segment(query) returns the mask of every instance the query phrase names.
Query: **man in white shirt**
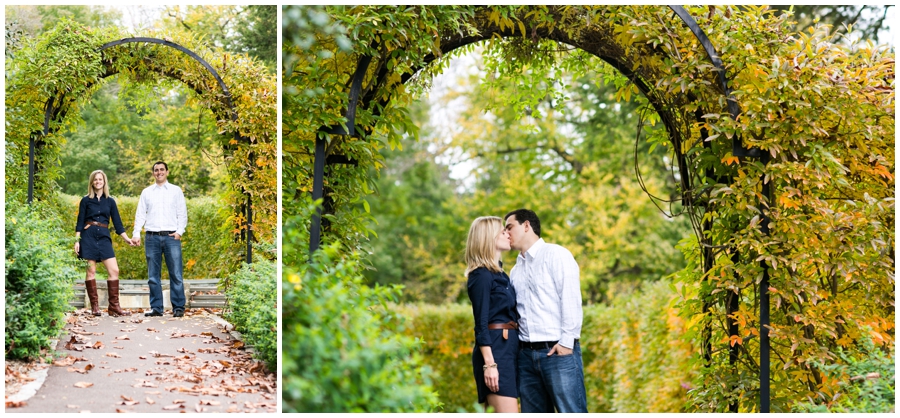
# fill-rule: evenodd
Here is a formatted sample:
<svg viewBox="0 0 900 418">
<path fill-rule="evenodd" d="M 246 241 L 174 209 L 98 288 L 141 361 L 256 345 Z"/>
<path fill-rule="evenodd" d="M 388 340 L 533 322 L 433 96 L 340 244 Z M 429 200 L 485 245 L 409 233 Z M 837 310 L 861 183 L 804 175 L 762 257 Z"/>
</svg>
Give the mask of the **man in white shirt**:
<svg viewBox="0 0 900 418">
<path fill-rule="evenodd" d="M 155 183 L 142 191 L 136 212 L 133 239 L 134 245 L 139 246 L 141 229 L 144 228 L 146 233 L 145 254 L 148 266 L 151 311 L 144 316 L 162 316 L 164 310 L 161 277 L 162 258 L 164 254 L 169 275 L 170 287 L 170 297 L 174 317 L 183 317 L 186 300 L 184 292 L 181 239 L 187 224 L 187 212 L 185 198 L 180 188 L 167 182 L 168 168 L 166 162 L 158 161 L 151 166 Z"/>
<path fill-rule="evenodd" d="M 506 214 L 506 229 L 509 233 L 511 248 L 520 252 L 509 276 L 516 293 L 519 315 L 518 387 L 522 413 L 587 412 L 582 359 L 579 341 L 583 316 L 578 263 L 568 250 L 558 245 L 546 243 L 540 236 L 540 222 L 533 210 L 519 209 Z"/>
</svg>

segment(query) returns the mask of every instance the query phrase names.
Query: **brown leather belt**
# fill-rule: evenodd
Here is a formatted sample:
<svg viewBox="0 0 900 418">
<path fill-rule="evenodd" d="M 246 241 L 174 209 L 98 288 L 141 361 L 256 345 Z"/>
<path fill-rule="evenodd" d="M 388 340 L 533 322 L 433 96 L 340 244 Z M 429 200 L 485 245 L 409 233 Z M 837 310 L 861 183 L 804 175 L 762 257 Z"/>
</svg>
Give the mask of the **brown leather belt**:
<svg viewBox="0 0 900 418">
<path fill-rule="evenodd" d="M 515 321 L 510 321 L 506 323 L 498 323 L 488 324 L 488 329 L 503 329 L 503 336 L 504 340 L 508 339 L 508 329 L 518 329 L 518 325 Z"/>
<path fill-rule="evenodd" d="M 94 221 L 87 221 L 83 229 L 88 229 L 91 225 L 96 226 L 104 228 L 108 228 L 108 224 Z"/>
</svg>

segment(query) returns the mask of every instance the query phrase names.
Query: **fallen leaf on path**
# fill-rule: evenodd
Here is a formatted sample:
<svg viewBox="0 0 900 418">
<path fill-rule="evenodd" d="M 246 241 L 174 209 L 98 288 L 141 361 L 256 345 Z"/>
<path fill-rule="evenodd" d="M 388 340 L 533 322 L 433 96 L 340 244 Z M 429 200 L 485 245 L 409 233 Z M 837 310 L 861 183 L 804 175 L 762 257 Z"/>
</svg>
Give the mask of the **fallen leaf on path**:
<svg viewBox="0 0 900 418">
<path fill-rule="evenodd" d="M 94 384 L 90 382 L 78 382 L 73 385 L 74 387 L 83 388 L 87 388 L 93 386 Z"/>
<path fill-rule="evenodd" d="M 155 401 L 150 398 L 151 397 L 146 397 L 145 401 L 149 404 L 155 404 Z"/>
<path fill-rule="evenodd" d="M 123 409 L 117 408 L 114 410 L 118 413 L 128 413 L 132 411 L 125 410 Z"/>
<path fill-rule="evenodd" d="M 61 367 L 70 366 L 75 363 L 79 359 L 75 357 L 70 355 L 66 357 L 66 358 L 54 361 L 52 364 L 55 366 Z"/>
<path fill-rule="evenodd" d="M 87 364 L 84 369 L 74 367 L 70 367 L 66 370 L 69 372 L 75 372 L 83 374 L 87 374 L 90 370 L 94 368 L 94 364 Z"/>
<path fill-rule="evenodd" d="M 139 356 L 139 359 L 144 360 L 148 359 L 147 358 L 146 356 Z"/>
<path fill-rule="evenodd" d="M 164 410 L 173 410 L 181 408 L 183 409 L 185 405 L 181 405 L 177 404 L 175 405 L 171 405 L 163 407 Z"/>
<path fill-rule="evenodd" d="M 231 346 L 234 348 L 240 348 L 244 347 L 244 343 L 241 341 L 237 341 Z"/>
<path fill-rule="evenodd" d="M 124 329 L 120 329 L 121 332 L 131 332 L 136 331 L 137 328 L 126 328 Z"/>
<path fill-rule="evenodd" d="M 13 408 L 22 407 L 26 405 L 26 401 L 6 401 L 5 406 L 7 408 Z"/>
<path fill-rule="evenodd" d="M 123 335 L 115 338 L 117 340 L 130 340 L 130 339 L 127 335 Z"/>
<path fill-rule="evenodd" d="M 191 353 L 191 351 L 186 349 L 186 348 L 183 347 L 176 350 L 176 351 L 180 353 Z"/>
<path fill-rule="evenodd" d="M 118 349 L 124 349 L 124 347 L 122 346 L 113 346 L 113 348 Z"/>
<path fill-rule="evenodd" d="M 220 364 L 221 364 L 225 367 L 232 367 L 232 364 L 227 361 L 223 360 L 218 360 Z"/>
<path fill-rule="evenodd" d="M 122 358 L 120 357 L 122 356 L 117 353 L 113 352 L 109 352 L 105 354 L 105 356 L 109 357 L 118 358 Z"/>
<path fill-rule="evenodd" d="M 100 349 L 104 348 L 104 344 L 100 341 L 98 341 L 90 348 L 96 349 Z"/>
<path fill-rule="evenodd" d="M 152 332 L 160 332 L 154 328 L 150 327 L 152 328 L 147 328 L 147 331 Z"/>
<path fill-rule="evenodd" d="M 155 384 L 151 382 L 153 381 L 138 379 L 139 383 L 136 384 L 131 387 L 147 387 L 154 388 L 159 387 Z"/>
<path fill-rule="evenodd" d="M 215 406 L 220 405 L 220 402 L 218 401 L 202 399 L 199 400 L 201 401 L 199 401 L 201 405 L 206 405 Z"/>
</svg>

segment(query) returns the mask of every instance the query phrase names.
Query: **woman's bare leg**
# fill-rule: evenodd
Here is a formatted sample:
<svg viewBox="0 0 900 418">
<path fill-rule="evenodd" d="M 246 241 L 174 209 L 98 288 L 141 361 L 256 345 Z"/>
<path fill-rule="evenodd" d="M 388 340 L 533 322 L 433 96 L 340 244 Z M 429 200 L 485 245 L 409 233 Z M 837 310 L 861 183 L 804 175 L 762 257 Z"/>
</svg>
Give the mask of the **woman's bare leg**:
<svg viewBox="0 0 900 418">
<path fill-rule="evenodd" d="M 516 398 L 491 394 L 487 394 L 487 405 L 492 406 L 497 413 L 518 413 L 519 409 L 518 402 Z"/>
</svg>

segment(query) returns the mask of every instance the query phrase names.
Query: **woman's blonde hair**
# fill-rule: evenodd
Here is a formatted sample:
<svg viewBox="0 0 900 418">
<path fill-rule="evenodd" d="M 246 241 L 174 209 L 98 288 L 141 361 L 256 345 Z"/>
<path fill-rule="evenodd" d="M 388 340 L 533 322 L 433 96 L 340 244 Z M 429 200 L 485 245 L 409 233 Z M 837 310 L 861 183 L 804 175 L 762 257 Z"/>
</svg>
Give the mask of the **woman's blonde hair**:
<svg viewBox="0 0 900 418">
<path fill-rule="evenodd" d="M 483 216 L 475 219 L 472 224 L 468 233 L 465 255 L 467 266 L 465 274 L 467 276 L 472 271 L 480 267 L 484 267 L 493 272 L 501 272 L 502 269 L 497 258 L 496 237 L 503 232 L 503 222 L 501 218 L 494 216 Z"/>
<path fill-rule="evenodd" d="M 95 179 L 98 175 L 103 177 L 104 183 L 103 189 L 103 193 L 106 197 L 110 197 L 109 190 L 109 182 L 107 177 L 105 173 L 101 170 L 96 170 L 91 173 L 89 177 L 88 192 L 88 197 L 91 198 L 97 197 L 94 190 L 93 183 Z"/>
</svg>

